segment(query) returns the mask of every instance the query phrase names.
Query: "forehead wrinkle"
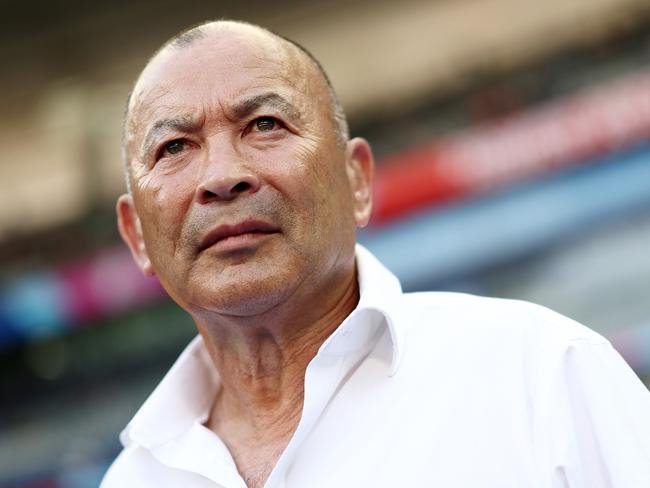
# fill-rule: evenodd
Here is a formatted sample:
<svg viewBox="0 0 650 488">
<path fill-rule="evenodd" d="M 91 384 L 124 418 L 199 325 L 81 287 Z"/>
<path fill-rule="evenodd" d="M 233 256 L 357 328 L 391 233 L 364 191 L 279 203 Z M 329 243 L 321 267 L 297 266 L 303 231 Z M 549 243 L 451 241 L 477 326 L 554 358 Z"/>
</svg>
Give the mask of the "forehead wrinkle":
<svg viewBox="0 0 650 488">
<path fill-rule="evenodd" d="M 129 119 L 130 125 L 138 125 L 141 123 L 135 119 L 145 119 L 152 116 L 154 112 L 160 108 L 160 107 L 155 103 L 171 92 L 172 87 L 166 84 L 162 85 L 157 85 L 147 90 L 145 90 L 137 83 L 132 96 L 132 105 L 129 109 L 130 121 Z"/>
<path fill-rule="evenodd" d="M 317 103 L 319 114 L 327 116 L 336 125 L 334 118 L 334 113 L 330 91 L 326 79 L 315 62 L 295 45 L 288 41 L 282 38 L 277 38 L 281 47 L 284 55 L 281 61 L 283 68 L 281 78 L 296 90 L 304 95 L 302 102 Z"/>
<path fill-rule="evenodd" d="M 281 95 L 275 92 L 265 92 L 244 98 L 238 101 L 232 106 L 231 110 L 234 116 L 239 119 L 245 118 L 260 108 L 267 106 L 275 109 L 292 119 L 298 121 L 302 119 L 300 112 L 294 105 Z"/>
<path fill-rule="evenodd" d="M 167 47 L 162 49 L 152 58 L 136 83 L 136 95 L 133 100 L 128 135 L 136 136 L 133 142 L 137 142 L 136 132 L 145 124 L 141 122 L 153 117 L 152 113 L 161 108 L 156 101 L 168 94 L 174 88 L 167 83 L 145 89 L 141 84 L 148 85 L 146 72 L 160 61 L 165 62 L 168 56 L 188 56 L 188 50 L 212 50 L 215 46 L 215 42 L 222 42 L 224 33 L 235 44 L 243 43 L 242 39 L 246 40 L 252 60 L 237 60 L 241 68 L 253 70 L 253 77 L 273 82 L 282 81 L 313 100 L 328 101 L 327 97 L 322 93 L 324 84 L 314 65 L 306 55 L 292 44 L 272 33 L 263 29 L 258 29 L 245 35 L 229 28 L 224 30 L 220 27 L 200 38 L 191 44 L 180 49 Z M 274 107 L 303 123 L 303 100 L 296 100 L 298 105 L 271 103 Z M 260 66 L 275 66 L 274 73 L 260 73 Z M 220 105 L 224 114 L 222 100 L 217 99 L 217 104 Z M 329 113 L 329 106 L 323 108 Z"/>
<path fill-rule="evenodd" d="M 155 112 L 161 108 L 154 103 L 159 100 L 171 91 L 171 87 L 167 86 L 156 86 L 147 93 L 140 85 L 138 80 L 131 97 L 124 124 L 124 129 L 123 138 L 127 144 L 127 152 L 129 152 L 128 148 L 137 142 L 137 134 L 145 124 L 146 120 L 154 116 Z"/>
</svg>

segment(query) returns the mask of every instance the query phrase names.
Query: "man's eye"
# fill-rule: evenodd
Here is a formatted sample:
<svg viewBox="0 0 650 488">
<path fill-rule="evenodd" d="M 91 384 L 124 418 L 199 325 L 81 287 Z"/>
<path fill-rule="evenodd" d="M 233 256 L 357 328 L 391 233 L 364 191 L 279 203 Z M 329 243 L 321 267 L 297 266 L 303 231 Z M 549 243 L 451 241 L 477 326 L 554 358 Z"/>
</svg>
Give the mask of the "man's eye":
<svg viewBox="0 0 650 488">
<path fill-rule="evenodd" d="M 256 131 L 264 132 L 271 131 L 276 128 L 278 124 L 276 120 L 270 117 L 262 117 L 255 120 L 254 127 Z"/>
<path fill-rule="evenodd" d="M 181 152 L 185 147 L 185 142 L 181 140 L 174 140 L 169 142 L 164 145 L 164 151 L 168 153 L 173 155 Z"/>
</svg>

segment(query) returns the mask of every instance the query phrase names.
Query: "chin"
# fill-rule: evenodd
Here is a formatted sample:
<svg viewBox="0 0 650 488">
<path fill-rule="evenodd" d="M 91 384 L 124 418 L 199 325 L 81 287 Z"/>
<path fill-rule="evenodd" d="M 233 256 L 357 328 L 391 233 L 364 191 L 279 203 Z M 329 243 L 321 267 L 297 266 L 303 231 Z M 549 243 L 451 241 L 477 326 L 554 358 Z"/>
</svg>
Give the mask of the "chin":
<svg viewBox="0 0 650 488">
<path fill-rule="evenodd" d="M 188 312 L 201 314 L 201 311 L 209 311 L 216 314 L 243 317 L 260 315 L 265 313 L 287 300 L 294 293 L 300 282 L 298 276 L 285 270 L 281 272 L 270 272 L 280 270 L 271 270 L 263 274 L 259 268 L 253 273 L 247 273 L 240 269 L 235 273 L 222 272 L 218 277 L 206 277 L 195 281 L 198 285 L 192 294 L 191 302 L 194 304 Z"/>
</svg>

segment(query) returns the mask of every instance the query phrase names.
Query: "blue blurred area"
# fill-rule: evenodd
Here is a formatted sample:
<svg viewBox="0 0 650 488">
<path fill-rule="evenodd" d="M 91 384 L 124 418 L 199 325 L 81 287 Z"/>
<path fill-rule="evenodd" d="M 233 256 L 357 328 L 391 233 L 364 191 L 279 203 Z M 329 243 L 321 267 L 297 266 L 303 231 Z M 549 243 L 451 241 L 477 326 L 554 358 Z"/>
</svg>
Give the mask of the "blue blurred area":
<svg viewBox="0 0 650 488">
<path fill-rule="evenodd" d="M 429 289 L 452 277 L 467 275 L 497 264 L 515 260 L 534 252 L 631 214 L 650 212 L 650 146 L 644 146 L 628 152 L 610 155 L 598 161 L 536 181 L 521 185 L 490 197 L 473 200 L 430 211 L 424 211 L 386 227 L 361 233 L 358 240 L 366 246 L 401 279 L 405 289 Z"/>
<path fill-rule="evenodd" d="M 44 272 L 39 272 L 26 275 L 6 286 L 4 290 L 0 290 L 0 345 L 15 343 L 21 340 L 32 340 L 43 339 L 62 332 L 66 320 L 64 291 L 52 273 Z"/>
</svg>

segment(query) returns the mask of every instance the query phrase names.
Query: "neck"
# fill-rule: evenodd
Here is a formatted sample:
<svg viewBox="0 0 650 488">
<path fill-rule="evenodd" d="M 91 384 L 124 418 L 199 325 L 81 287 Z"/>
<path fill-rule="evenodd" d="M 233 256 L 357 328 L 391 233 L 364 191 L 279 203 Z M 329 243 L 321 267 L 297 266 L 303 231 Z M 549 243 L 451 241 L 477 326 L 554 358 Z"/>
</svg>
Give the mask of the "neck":
<svg viewBox="0 0 650 488">
<path fill-rule="evenodd" d="M 238 443 L 264 445 L 264 439 L 282 439 L 287 443 L 296 427 L 303 407 L 305 369 L 326 339 L 357 306 L 359 295 L 356 275 L 353 270 L 346 280 L 337 287 L 335 293 L 314 293 L 311 301 L 305 302 L 299 307 L 283 307 L 258 317 L 223 317 L 210 323 L 202 322 L 197 324 L 221 378 L 221 388 L 213 406 L 208 426 L 220 435 L 228 446 L 230 440 Z"/>
</svg>

